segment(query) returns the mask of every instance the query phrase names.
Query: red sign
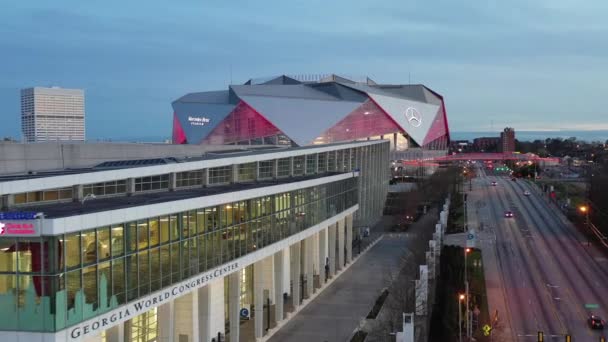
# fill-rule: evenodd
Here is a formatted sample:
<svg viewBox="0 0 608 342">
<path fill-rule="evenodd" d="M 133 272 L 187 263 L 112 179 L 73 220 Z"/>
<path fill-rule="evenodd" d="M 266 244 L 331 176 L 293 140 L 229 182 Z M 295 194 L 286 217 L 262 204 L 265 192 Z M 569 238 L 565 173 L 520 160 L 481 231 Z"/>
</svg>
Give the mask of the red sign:
<svg viewBox="0 0 608 342">
<path fill-rule="evenodd" d="M 18 223 L 0 222 L 0 235 L 36 235 L 37 232 L 33 223 Z"/>
</svg>

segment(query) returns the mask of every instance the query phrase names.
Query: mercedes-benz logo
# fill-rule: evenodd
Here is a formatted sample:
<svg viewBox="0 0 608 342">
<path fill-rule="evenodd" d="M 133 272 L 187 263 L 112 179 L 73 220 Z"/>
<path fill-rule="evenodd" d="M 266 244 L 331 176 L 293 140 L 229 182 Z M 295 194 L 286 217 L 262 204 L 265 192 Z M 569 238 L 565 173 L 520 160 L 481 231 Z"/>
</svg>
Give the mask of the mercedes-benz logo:
<svg viewBox="0 0 608 342">
<path fill-rule="evenodd" d="M 418 110 L 412 107 L 408 107 L 405 113 L 405 116 L 410 125 L 414 127 L 418 127 L 421 125 L 422 121 L 421 116 Z"/>
</svg>

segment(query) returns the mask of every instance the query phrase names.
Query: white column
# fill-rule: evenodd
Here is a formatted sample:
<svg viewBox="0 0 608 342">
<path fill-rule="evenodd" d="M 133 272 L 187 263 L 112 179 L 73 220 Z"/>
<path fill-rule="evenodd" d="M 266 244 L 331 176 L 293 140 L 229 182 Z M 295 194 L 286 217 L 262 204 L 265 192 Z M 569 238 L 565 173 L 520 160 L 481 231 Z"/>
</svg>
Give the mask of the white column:
<svg viewBox="0 0 608 342">
<path fill-rule="evenodd" d="M 344 268 L 345 254 L 345 230 L 344 232 L 345 224 L 344 219 L 342 219 L 338 221 L 338 228 L 337 226 L 338 232 L 338 269 L 340 270 Z"/>
<path fill-rule="evenodd" d="M 319 253 L 318 254 L 319 272 L 320 286 L 323 286 L 325 283 L 325 268 L 327 256 L 327 228 L 320 230 L 318 236 L 318 249 Z"/>
<path fill-rule="evenodd" d="M 313 250 L 313 246 L 314 236 L 311 236 L 305 239 L 305 261 L 306 269 L 305 274 L 306 272 L 306 284 L 307 298 L 310 298 L 312 296 L 314 288 L 313 262 L 314 258 Z"/>
<path fill-rule="evenodd" d="M 335 273 L 336 271 L 336 230 L 337 224 L 333 224 L 328 227 L 328 234 L 329 238 L 328 242 L 329 262 L 330 267 L 329 268 L 329 274 L 331 278 Z"/>
<path fill-rule="evenodd" d="M 264 301 L 264 281 L 263 277 L 264 271 L 264 259 L 258 261 L 254 263 L 253 267 L 254 271 L 253 279 L 254 283 L 254 308 L 255 312 L 254 323 L 255 338 L 258 339 L 263 337 Z"/>
<path fill-rule="evenodd" d="M 301 293 L 300 289 L 301 287 L 300 256 L 300 242 L 296 242 L 292 247 L 290 252 L 291 262 L 291 270 L 292 292 L 292 298 L 294 307 L 298 307 L 300 304 Z"/>
<path fill-rule="evenodd" d="M 169 191 L 174 191 L 177 187 L 177 174 L 174 172 L 170 173 L 169 174 L 169 182 L 168 187 L 169 185 Z"/>
<path fill-rule="evenodd" d="M 198 299 L 199 313 L 198 318 L 200 342 L 207 342 L 214 338 L 217 339 L 218 333 L 225 334 L 225 314 L 224 277 L 211 282 L 206 286 L 198 290 Z"/>
<path fill-rule="evenodd" d="M 346 218 L 346 262 L 349 263 L 352 261 L 352 252 L 353 230 L 353 216 L 349 214 Z"/>
<path fill-rule="evenodd" d="M 270 256 L 262 259 L 263 267 L 262 279 L 263 283 L 263 289 L 269 291 L 267 296 L 273 303 L 274 299 L 274 258 Z"/>
<path fill-rule="evenodd" d="M 124 342 L 124 324 L 122 323 L 118 325 L 111 328 L 106 331 L 106 341 L 109 342 Z M 164 340 L 160 340 L 159 342 L 162 341 L 164 342 Z"/>
<path fill-rule="evenodd" d="M 180 335 L 187 335 L 189 341 L 199 341 L 198 316 L 198 294 L 196 291 L 179 297 L 174 300 L 174 324 L 174 339 L 175 341 L 180 339 Z"/>
<path fill-rule="evenodd" d="M 321 274 L 320 269 L 321 269 L 319 265 L 319 232 L 318 232 L 314 234 L 313 234 L 312 238 L 313 266 L 313 273 L 315 276 Z M 316 286 L 315 289 L 317 288 Z"/>
<path fill-rule="evenodd" d="M 275 318 L 276 322 L 283 320 L 283 309 L 284 305 L 283 294 L 285 292 L 283 286 L 283 275 L 284 269 L 283 264 L 283 251 L 279 251 L 274 254 L 274 294 L 275 314 Z"/>
<path fill-rule="evenodd" d="M 290 247 L 288 247 L 283 249 L 282 253 L 283 259 L 283 293 L 287 293 L 291 295 L 290 291 L 291 271 L 291 258 Z"/>
<path fill-rule="evenodd" d="M 159 342 L 171 342 L 175 340 L 174 335 L 174 301 L 172 300 L 168 302 L 159 306 L 157 311 L 158 315 L 158 330 Z"/>
<path fill-rule="evenodd" d="M 230 342 L 239 342 L 240 330 L 240 278 L 241 270 L 233 273 L 228 276 L 229 288 L 229 304 L 230 338 Z"/>
</svg>

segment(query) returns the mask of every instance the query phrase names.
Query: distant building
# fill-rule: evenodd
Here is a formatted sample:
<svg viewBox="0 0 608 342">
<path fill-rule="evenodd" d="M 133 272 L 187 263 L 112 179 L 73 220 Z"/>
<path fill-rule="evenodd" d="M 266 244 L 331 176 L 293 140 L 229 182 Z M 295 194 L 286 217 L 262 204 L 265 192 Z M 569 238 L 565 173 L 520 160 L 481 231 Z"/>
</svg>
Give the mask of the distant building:
<svg viewBox="0 0 608 342">
<path fill-rule="evenodd" d="M 500 152 L 514 152 L 515 150 L 515 132 L 513 128 L 509 127 L 506 127 L 501 134 L 500 138 L 501 144 L 501 148 Z"/>
<path fill-rule="evenodd" d="M 451 140 L 449 146 L 450 152 L 468 152 L 471 148 L 471 143 L 467 140 Z"/>
<path fill-rule="evenodd" d="M 493 152 L 497 150 L 498 145 L 500 141 L 500 138 L 496 137 L 482 137 L 478 138 L 475 138 L 473 142 L 473 146 L 474 150 L 482 152 Z"/>
<path fill-rule="evenodd" d="M 26 142 L 57 141 L 85 141 L 85 125 L 84 92 L 82 89 L 65 89 L 57 87 L 45 88 L 47 87 L 34 87 L 21 90 L 21 111 L 22 133 Z"/>
</svg>

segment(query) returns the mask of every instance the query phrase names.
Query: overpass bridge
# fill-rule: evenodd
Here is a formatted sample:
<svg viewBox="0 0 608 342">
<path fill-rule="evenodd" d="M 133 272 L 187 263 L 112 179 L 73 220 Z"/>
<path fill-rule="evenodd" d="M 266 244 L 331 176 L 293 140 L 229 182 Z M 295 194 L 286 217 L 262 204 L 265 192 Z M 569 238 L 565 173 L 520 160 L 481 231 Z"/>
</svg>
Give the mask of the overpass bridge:
<svg viewBox="0 0 608 342">
<path fill-rule="evenodd" d="M 431 162 L 440 163 L 459 161 L 505 161 L 509 160 L 526 162 L 530 161 L 534 162 L 555 164 L 559 163 L 559 158 L 542 158 L 535 154 L 529 153 L 524 154 L 511 152 L 499 153 L 489 153 L 475 152 L 473 153 L 460 153 L 448 155 L 437 156 L 427 161 Z"/>
</svg>

